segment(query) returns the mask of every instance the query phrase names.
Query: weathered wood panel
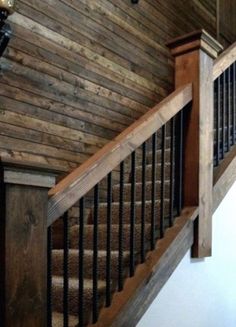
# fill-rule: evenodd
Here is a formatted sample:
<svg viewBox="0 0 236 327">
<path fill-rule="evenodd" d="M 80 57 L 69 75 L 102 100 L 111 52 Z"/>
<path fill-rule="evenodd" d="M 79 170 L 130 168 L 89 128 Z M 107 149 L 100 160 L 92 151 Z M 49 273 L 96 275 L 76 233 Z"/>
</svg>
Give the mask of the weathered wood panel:
<svg viewBox="0 0 236 327">
<path fill-rule="evenodd" d="M 55 183 L 55 177 L 43 169 L 40 171 L 34 171 L 34 167 L 23 168 L 17 164 L 3 163 L 4 168 L 1 165 L 1 199 L 0 203 L 1 211 L 1 222 L 0 243 L 1 247 L 0 262 L 1 266 L 0 283 L 1 298 L 0 303 L 1 325 L 8 327 L 13 326 L 18 327 L 23 326 L 28 327 L 32 326 L 39 327 L 47 325 L 47 313 L 45 309 L 47 304 L 47 233 L 46 216 L 48 192 L 48 188 L 52 187 Z"/>
<path fill-rule="evenodd" d="M 219 14 L 218 12 L 219 26 L 219 39 L 224 45 L 228 45 L 236 41 L 236 18 L 235 20 L 236 14 L 236 4 L 235 0 L 218 0 L 219 2 L 218 6 Z"/>
<path fill-rule="evenodd" d="M 10 18 L 14 35 L 9 47 L 0 62 L 1 67 L 0 86 L 0 155 L 17 159 L 45 163 L 62 170 L 70 170 L 84 161 L 173 90 L 173 59 L 164 44 L 172 38 L 201 27 L 205 28 L 214 36 L 216 32 L 216 1 L 143 0 L 137 5 L 132 5 L 130 0 L 77 0 L 18 0 L 16 13 Z"/>
</svg>

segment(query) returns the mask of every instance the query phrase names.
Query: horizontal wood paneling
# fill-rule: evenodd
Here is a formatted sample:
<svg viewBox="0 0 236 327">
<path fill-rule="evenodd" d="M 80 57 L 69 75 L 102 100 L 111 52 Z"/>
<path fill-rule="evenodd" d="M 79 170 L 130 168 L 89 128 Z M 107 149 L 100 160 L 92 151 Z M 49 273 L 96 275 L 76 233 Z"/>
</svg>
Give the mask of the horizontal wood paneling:
<svg viewBox="0 0 236 327">
<path fill-rule="evenodd" d="M 49 164 L 53 167 L 70 170 L 79 165 L 172 91 L 173 87 L 173 59 L 164 44 L 170 39 L 198 28 L 203 27 L 215 36 L 215 1 L 143 0 L 137 5 L 132 5 L 130 0 L 18 0 L 16 13 L 10 19 L 14 35 L 4 56 L 0 61 L 1 68 L 0 85 L 0 155 L 22 160 Z"/>
<path fill-rule="evenodd" d="M 218 0 L 219 2 L 219 33 L 220 41 L 226 46 L 236 41 L 236 18 L 235 20 L 236 14 L 236 1 L 234 0 Z"/>
</svg>

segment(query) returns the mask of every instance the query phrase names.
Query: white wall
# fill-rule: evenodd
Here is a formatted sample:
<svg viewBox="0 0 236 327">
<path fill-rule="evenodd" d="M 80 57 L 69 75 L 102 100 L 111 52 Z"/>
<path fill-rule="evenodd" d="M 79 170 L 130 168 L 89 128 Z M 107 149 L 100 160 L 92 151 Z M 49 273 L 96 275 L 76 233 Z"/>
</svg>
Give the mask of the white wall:
<svg viewBox="0 0 236 327">
<path fill-rule="evenodd" d="M 189 251 L 183 259 L 169 280 L 163 288 L 156 299 L 137 326 L 140 327 L 236 327 L 236 183 L 235 183 L 215 213 L 213 219 L 213 257 L 201 261 L 191 260 Z"/>
</svg>

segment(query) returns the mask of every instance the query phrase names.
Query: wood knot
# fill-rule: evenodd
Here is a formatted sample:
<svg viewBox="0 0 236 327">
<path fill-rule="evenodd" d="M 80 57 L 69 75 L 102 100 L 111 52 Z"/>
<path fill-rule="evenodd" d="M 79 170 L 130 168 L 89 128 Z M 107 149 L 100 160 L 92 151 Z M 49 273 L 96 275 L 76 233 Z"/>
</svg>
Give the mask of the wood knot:
<svg viewBox="0 0 236 327">
<path fill-rule="evenodd" d="M 37 226 L 39 222 L 37 217 L 30 211 L 29 211 L 26 213 L 25 220 L 26 225 Z"/>
</svg>

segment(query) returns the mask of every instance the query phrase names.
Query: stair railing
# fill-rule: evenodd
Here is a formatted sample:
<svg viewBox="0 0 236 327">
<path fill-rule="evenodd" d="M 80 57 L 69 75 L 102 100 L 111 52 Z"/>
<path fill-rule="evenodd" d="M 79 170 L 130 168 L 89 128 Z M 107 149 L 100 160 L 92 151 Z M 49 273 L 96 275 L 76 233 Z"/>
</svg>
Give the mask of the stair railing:
<svg viewBox="0 0 236 327">
<path fill-rule="evenodd" d="M 171 227 L 176 216 L 180 215 L 182 210 L 183 156 L 185 121 L 185 115 L 190 109 L 192 98 L 192 84 L 187 84 L 174 92 L 133 124 L 76 170 L 69 175 L 48 192 L 50 196 L 48 210 L 49 244 L 51 244 L 51 226 L 55 220 L 63 215 L 63 265 L 63 302 L 60 306 L 56 306 L 56 310 L 63 312 L 64 322 L 67 327 L 70 318 L 69 313 L 77 314 L 80 325 L 97 322 L 99 310 L 102 304 L 99 298 L 99 281 L 100 273 L 98 257 L 98 249 L 106 250 L 105 303 L 107 307 L 111 304 L 112 292 L 116 289 L 122 292 L 125 277 L 133 277 L 136 265 L 144 262 L 147 252 L 154 249 L 157 240 L 164 237 L 166 228 Z M 79 248 L 78 262 L 79 266 L 78 275 L 79 284 L 78 293 L 78 312 L 75 312 L 77 308 L 70 308 L 70 300 L 68 290 L 68 241 L 69 235 L 67 211 L 79 201 L 80 215 L 78 228 L 72 229 L 70 247 Z M 92 278 L 92 294 L 90 304 L 91 317 L 85 316 L 85 304 L 88 312 L 88 303 L 84 301 L 84 286 L 85 274 L 84 251 L 85 246 L 92 251 L 93 269 Z M 86 217 L 85 206 L 92 208 L 92 214 L 86 219 L 90 221 L 90 230 L 85 230 Z M 114 268 L 111 264 L 111 257 L 115 250 L 117 254 L 116 278 L 114 283 Z M 49 246 L 48 278 L 51 284 L 51 262 L 52 252 Z M 51 324 L 51 301 L 48 301 L 49 325 Z M 151 169 L 146 171 L 148 162 Z M 125 173 L 127 165 L 129 173 Z M 116 218 L 116 223 L 111 224 Z M 137 169 L 138 161 L 140 169 Z M 166 156 L 168 156 L 168 166 Z"/>
<path fill-rule="evenodd" d="M 235 145 L 236 139 L 236 116 L 236 64 L 235 60 L 236 56 L 236 48 L 235 44 L 230 47 L 215 61 L 213 74 L 214 86 L 214 131 L 215 129 L 214 138 L 214 166 L 218 167 L 220 163 L 225 157 L 226 154 L 230 151 L 231 147 Z"/>
<path fill-rule="evenodd" d="M 236 76 L 236 42 L 225 51 L 218 57 L 214 64 L 213 76 L 214 86 L 214 152 L 214 209 L 215 211 L 232 185 L 235 180 L 236 154 Z"/>
<path fill-rule="evenodd" d="M 218 43 L 202 30 L 174 40 L 170 45 L 176 64 L 176 91 L 138 120 L 86 162 L 51 189 L 55 182 L 55 176 L 51 172 L 50 167 L 2 161 L 1 192 L 0 264 L 4 268 L 0 270 L 0 316 L 4 326 L 53 326 L 52 312 L 55 308 L 62 313 L 63 326 L 69 326 L 71 315 L 76 316 L 76 323 L 80 326 L 97 322 L 101 303 L 100 299 L 98 246 L 102 243 L 106 253 L 105 272 L 105 305 L 114 311 L 108 315 L 110 323 L 103 323 L 107 318 L 102 315 L 102 326 L 109 326 L 121 308 L 112 309 L 112 291 L 122 291 L 125 276 L 134 276 L 136 264 L 144 262 L 146 253 L 155 248 L 157 240 L 163 237 L 167 228 L 173 225 L 175 217 L 181 214 L 182 208 L 199 206 L 199 217 L 196 224 L 194 255 L 200 257 L 210 255 L 211 243 L 212 183 L 213 173 L 213 94 L 212 81 L 216 79 L 215 123 L 216 129 L 215 162 L 219 165 L 226 152 L 234 144 L 235 130 L 235 44 L 212 65 L 220 47 Z M 52 237 L 53 223 L 62 218 L 63 230 L 62 246 L 63 250 L 62 265 L 63 277 L 53 290 L 52 283 L 54 246 Z M 69 241 L 71 246 L 78 249 L 78 277 L 79 283 L 72 308 L 72 302 L 69 296 L 70 262 Z M 92 286 L 89 303 L 84 301 L 85 277 L 85 267 L 84 255 L 85 245 L 91 246 L 92 256 Z M 69 235 L 70 225 L 67 211 L 79 201 L 79 225 Z M 111 254 L 114 249 L 118 253 L 116 271 L 111 270 Z M 219 116 L 219 110 L 224 113 L 224 98 L 227 103 L 225 113 L 233 113 L 231 121 Z M 113 219 L 117 219 L 117 228 L 111 233 Z M 91 316 L 86 316 L 84 308 L 91 306 Z M 118 205 L 117 217 L 113 211 L 114 200 Z M 89 217 L 85 215 L 87 206 L 92 208 Z M 114 286 L 112 277 L 115 272 L 118 283 Z M 91 226 L 85 231 L 85 224 Z M 148 173 L 151 180 L 147 184 Z M 99 224 L 104 225 L 104 229 L 100 229 Z M 116 235 L 118 240 L 110 239 Z M 225 133 L 220 131 L 223 125 Z M 170 163 L 167 168 L 167 156 Z M 128 234 L 124 231 L 128 225 Z M 151 167 L 147 171 L 147 163 Z M 226 143 L 224 147 L 223 137 Z"/>
</svg>

